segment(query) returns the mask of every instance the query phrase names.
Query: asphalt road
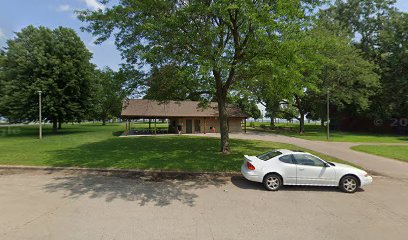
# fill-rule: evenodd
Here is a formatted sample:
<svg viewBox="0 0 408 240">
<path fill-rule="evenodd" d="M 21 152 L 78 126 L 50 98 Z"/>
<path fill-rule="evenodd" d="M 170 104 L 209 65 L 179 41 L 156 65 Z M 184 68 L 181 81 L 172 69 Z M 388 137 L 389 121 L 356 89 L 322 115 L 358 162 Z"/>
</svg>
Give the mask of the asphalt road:
<svg viewBox="0 0 408 240">
<path fill-rule="evenodd" d="M 39 239 L 87 239 L 237 239 L 358 239 L 408 239 L 408 185 L 406 181 L 384 177 L 375 177 L 373 184 L 354 194 L 345 194 L 334 188 L 288 187 L 278 192 L 266 192 L 260 184 L 249 182 L 240 177 L 210 179 L 202 177 L 194 180 L 156 180 L 127 178 L 70 172 L 24 171 L 0 170 L 0 239 L 32 240 Z"/>
</svg>

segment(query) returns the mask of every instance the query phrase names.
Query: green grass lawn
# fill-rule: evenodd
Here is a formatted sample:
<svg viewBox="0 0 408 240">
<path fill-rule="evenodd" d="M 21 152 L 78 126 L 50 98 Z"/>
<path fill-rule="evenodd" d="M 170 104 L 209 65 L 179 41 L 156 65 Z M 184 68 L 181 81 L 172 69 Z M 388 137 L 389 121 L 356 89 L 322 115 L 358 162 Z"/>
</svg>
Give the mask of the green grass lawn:
<svg viewBox="0 0 408 240">
<path fill-rule="evenodd" d="M 111 124 L 104 126 L 97 124 L 66 124 L 58 135 L 52 135 L 50 125 L 44 126 L 44 136 L 42 140 L 37 139 L 38 129 L 34 126 L 0 127 L 0 164 L 9 165 L 56 166 L 85 167 L 112 168 L 147 169 L 185 170 L 190 171 L 239 171 L 244 154 L 255 155 L 276 148 L 284 148 L 304 150 L 293 145 L 269 142 L 241 140 L 231 140 L 232 153 L 228 155 L 223 155 L 218 152 L 219 146 L 219 140 L 215 138 L 180 136 L 168 136 L 134 137 L 122 138 L 118 137 L 124 129 L 124 124 Z M 343 161 L 320 154 L 315 154 L 327 160 L 338 162 Z M 142 124 L 134 124 L 135 128 L 145 128 Z"/>
<path fill-rule="evenodd" d="M 408 143 L 408 136 L 367 133 L 344 132 L 338 131 L 331 131 L 330 136 L 330 141 L 339 142 L 365 142 L 388 143 Z M 301 135 L 298 132 L 299 124 L 292 124 L 277 124 L 278 129 L 274 130 L 264 129 L 256 127 L 255 129 L 251 128 L 247 128 L 250 130 L 268 132 L 294 137 L 310 140 L 319 141 L 326 141 L 326 129 L 319 125 L 309 124 L 305 124 L 305 133 Z M 259 122 L 254 126 L 260 126 Z M 267 126 L 269 126 L 269 123 L 263 123 Z"/>
<path fill-rule="evenodd" d="M 360 146 L 355 146 L 351 149 L 355 150 L 372 154 L 382 156 L 399 160 L 408 162 L 408 146 L 400 146 L 380 145 L 358 145 Z"/>
</svg>

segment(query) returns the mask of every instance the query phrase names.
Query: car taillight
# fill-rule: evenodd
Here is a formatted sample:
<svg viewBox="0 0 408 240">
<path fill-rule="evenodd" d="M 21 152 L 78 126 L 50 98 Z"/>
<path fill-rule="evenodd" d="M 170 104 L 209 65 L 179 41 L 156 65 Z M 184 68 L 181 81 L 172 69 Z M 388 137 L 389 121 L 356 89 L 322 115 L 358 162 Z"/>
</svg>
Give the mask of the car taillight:
<svg viewBox="0 0 408 240">
<path fill-rule="evenodd" d="M 247 162 L 247 168 L 250 170 L 255 170 L 255 167 L 249 162 Z"/>
</svg>

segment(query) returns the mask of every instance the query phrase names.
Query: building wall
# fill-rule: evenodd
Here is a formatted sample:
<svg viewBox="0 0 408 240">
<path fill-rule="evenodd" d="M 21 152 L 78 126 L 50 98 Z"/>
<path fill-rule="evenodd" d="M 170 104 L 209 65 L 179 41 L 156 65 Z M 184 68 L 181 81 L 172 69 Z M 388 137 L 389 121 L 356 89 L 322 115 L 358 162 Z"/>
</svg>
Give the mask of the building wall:
<svg viewBox="0 0 408 240">
<path fill-rule="evenodd" d="M 174 120 L 176 122 L 176 126 L 178 125 L 182 125 L 182 133 L 186 134 L 187 130 L 187 120 L 192 120 L 192 132 L 195 133 L 213 133 L 211 132 L 219 133 L 219 119 L 217 118 L 179 118 L 175 119 L 170 119 L 170 124 L 169 122 L 170 126 Z M 242 132 L 242 128 L 241 123 L 242 119 L 238 118 L 233 118 L 229 119 L 229 132 Z M 200 120 L 199 132 L 195 131 L 196 129 L 196 121 L 194 120 Z M 215 132 L 211 130 L 211 127 L 215 128 Z"/>
<path fill-rule="evenodd" d="M 229 119 L 229 132 L 241 132 L 243 131 L 241 123 L 242 119 L 238 118 L 233 118 Z"/>
</svg>

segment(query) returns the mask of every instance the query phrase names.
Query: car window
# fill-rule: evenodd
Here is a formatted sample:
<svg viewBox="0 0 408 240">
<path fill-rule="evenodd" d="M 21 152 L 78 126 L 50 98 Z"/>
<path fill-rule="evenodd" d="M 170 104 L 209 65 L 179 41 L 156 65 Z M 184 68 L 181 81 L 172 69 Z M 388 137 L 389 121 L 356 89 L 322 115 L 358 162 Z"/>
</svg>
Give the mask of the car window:
<svg viewBox="0 0 408 240">
<path fill-rule="evenodd" d="M 293 164 L 292 155 L 288 154 L 290 155 L 286 155 L 279 158 L 280 161 L 284 163 Z"/>
<path fill-rule="evenodd" d="M 272 152 L 268 152 L 257 156 L 257 158 L 258 158 L 265 161 L 277 156 L 281 155 L 282 153 L 278 151 L 270 151 Z"/>
<path fill-rule="evenodd" d="M 324 166 L 324 162 L 323 162 L 319 159 L 318 158 L 311 155 L 303 154 L 294 154 L 294 157 L 298 165 L 317 166 L 322 167 Z"/>
</svg>

